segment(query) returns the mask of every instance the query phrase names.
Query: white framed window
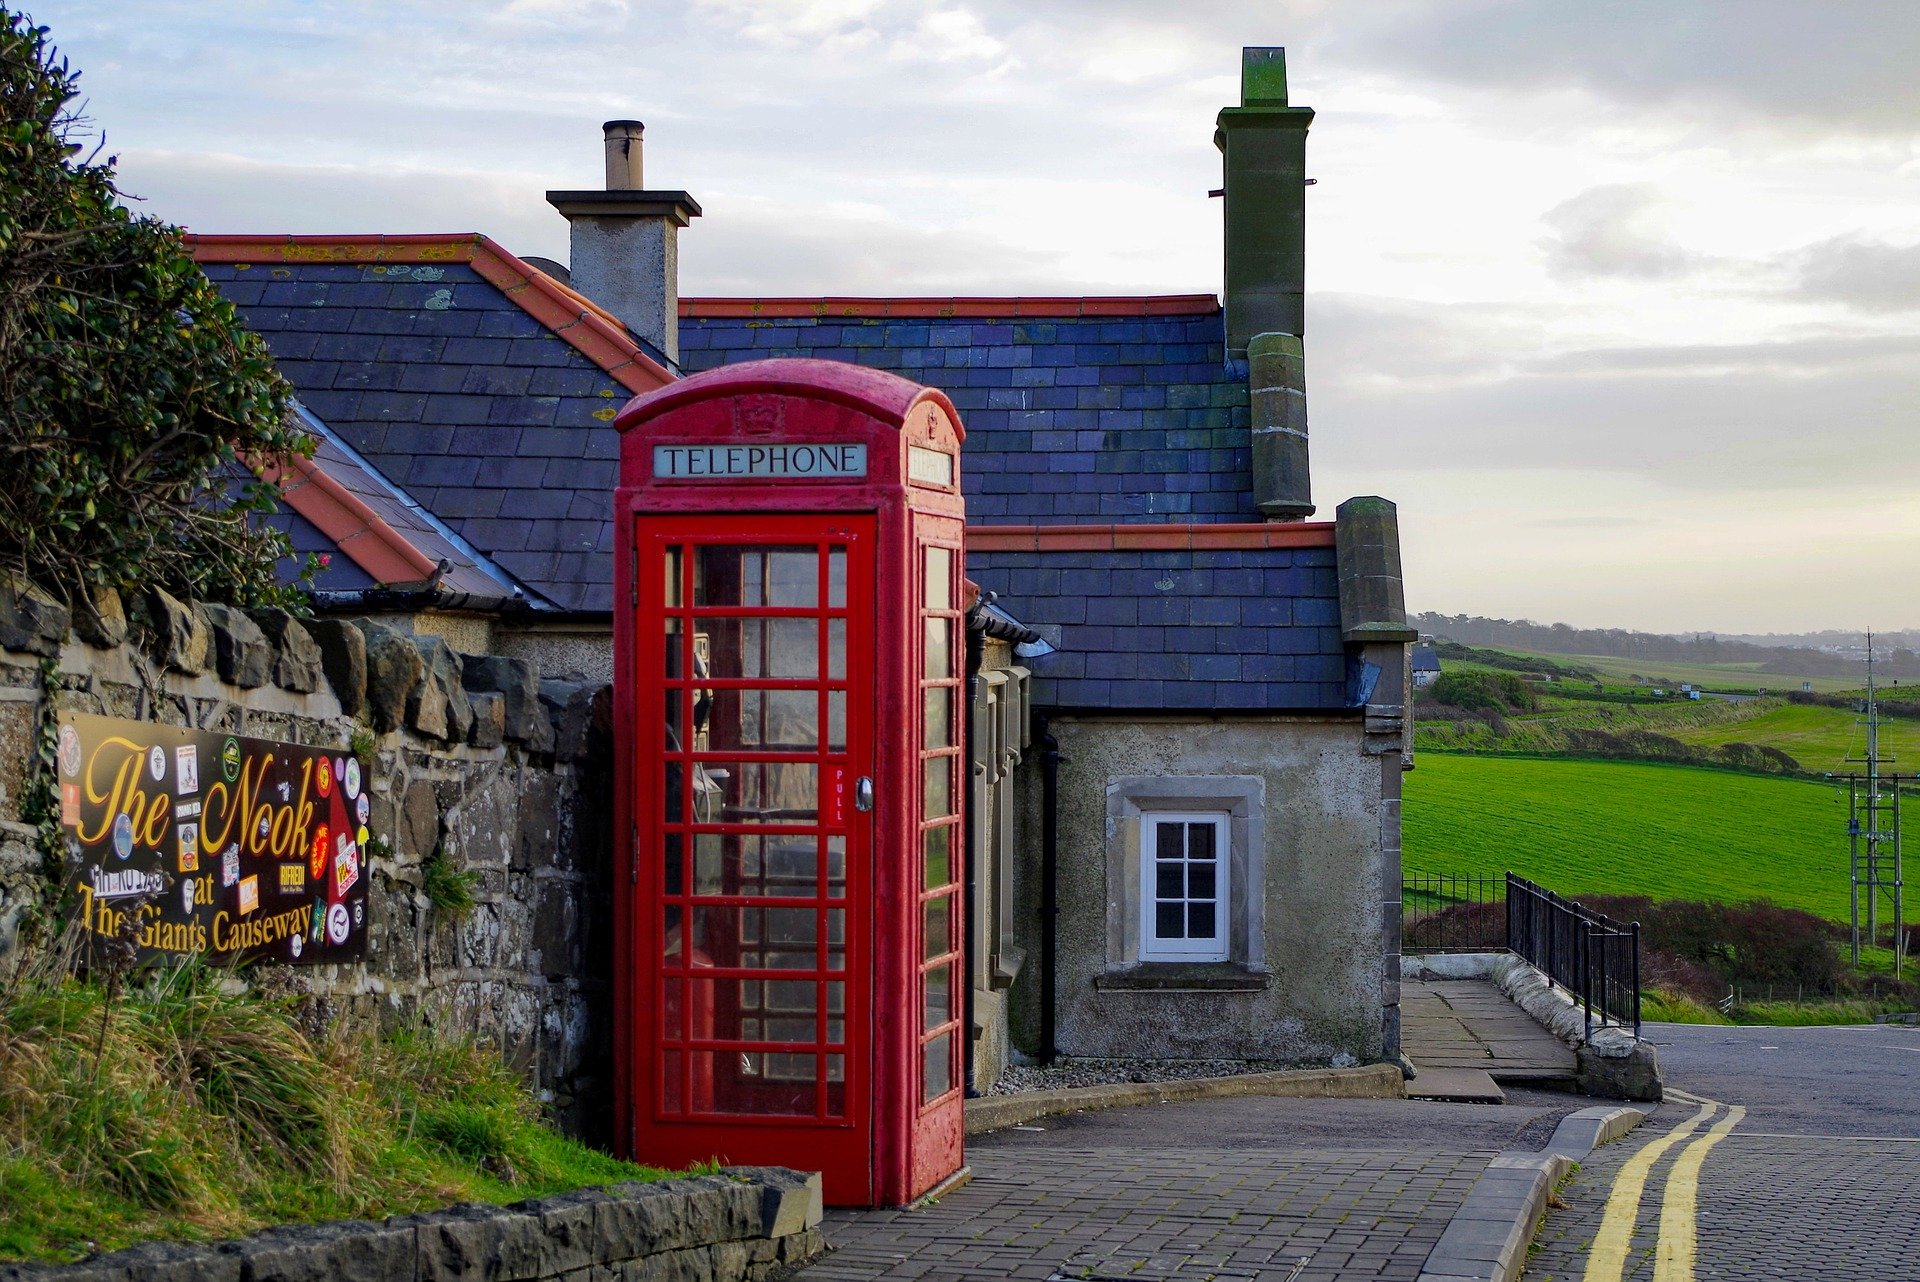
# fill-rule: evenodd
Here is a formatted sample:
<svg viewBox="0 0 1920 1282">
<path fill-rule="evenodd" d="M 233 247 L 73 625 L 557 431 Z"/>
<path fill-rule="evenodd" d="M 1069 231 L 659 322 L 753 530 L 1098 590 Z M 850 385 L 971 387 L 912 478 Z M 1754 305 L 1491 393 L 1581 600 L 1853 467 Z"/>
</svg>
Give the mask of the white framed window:
<svg viewBox="0 0 1920 1282">
<path fill-rule="evenodd" d="M 1140 959 L 1144 961 L 1226 961 L 1230 956 L 1231 872 L 1230 815 L 1224 812 L 1158 811 L 1140 813 Z"/>
</svg>

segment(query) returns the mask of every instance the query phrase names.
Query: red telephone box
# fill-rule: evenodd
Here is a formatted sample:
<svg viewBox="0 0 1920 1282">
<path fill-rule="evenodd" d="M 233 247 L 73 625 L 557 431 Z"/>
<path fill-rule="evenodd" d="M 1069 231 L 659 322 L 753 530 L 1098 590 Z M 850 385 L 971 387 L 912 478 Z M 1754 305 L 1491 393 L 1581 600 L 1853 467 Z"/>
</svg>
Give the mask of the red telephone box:
<svg viewBox="0 0 1920 1282">
<path fill-rule="evenodd" d="M 616 831 L 628 835 L 616 899 L 616 1066 L 620 1138 L 636 1158 L 672 1166 L 713 1158 L 822 1170 L 827 1201 L 844 1205 L 905 1204 L 959 1170 L 963 1159 L 962 898 L 962 501 L 957 467 L 962 428 L 946 396 L 890 374 L 834 362 L 780 359 L 746 363 L 698 375 L 632 401 L 617 418 L 623 453 L 616 502 L 616 734 L 620 757 Z"/>
</svg>

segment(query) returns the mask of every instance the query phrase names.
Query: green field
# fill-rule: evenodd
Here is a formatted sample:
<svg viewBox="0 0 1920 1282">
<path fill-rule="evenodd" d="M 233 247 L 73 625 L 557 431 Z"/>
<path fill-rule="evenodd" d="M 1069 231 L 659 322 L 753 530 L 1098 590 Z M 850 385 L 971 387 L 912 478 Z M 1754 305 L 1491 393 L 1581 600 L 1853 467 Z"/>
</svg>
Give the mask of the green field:
<svg viewBox="0 0 1920 1282">
<path fill-rule="evenodd" d="M 1605 683 L 1639 685 L 1688 683 L 1705 688 L 1745 693 L 1762 689 L 1776 694 L 1800 689 L 1802 682 L 1809 682 L 1815 692 L 1836 693 L 1864 687 L 1864 664 L 1858 677 L 1807 677 L 1758 671 L 1759 664 L 1704 664 L 1603 656 L 1550 654 L 1504 647 L 1494 647 L 1507 654 L 1549 660 L 1560 665 L 1592 668 Z"/>
<path fill-rule="evenodd" d="M 1847 813 L 1844 791 L 1827 784 L 1682 766 L 1481 756 L 1425 752 L 1405 780 L 1403 815 L 1404 864 L 1408 872 L 1494 874 L 1511 870 L 1565 894 L 1639 894 L 1661 899 L 1704 899 L 1737 902 L 1761 897 L 1844 922 L 1849 916 Z"/>
<path fill-rule="evenodd" d="M 1786 704 L 1768 700 L 1749 705 L 1754 713 L 1732 722 L 1709 726 L 1661 728 L 1662 732 L 1687 743 L 1717 745 L 1737 740 L 1777 747 L 1794 757 L 1805 770 L 1820 772 L 1863 771 L 1864 766 L 1845 759 L 1865 753 L 1865 720 L 1849 710 L 1807 705 Z M 1905 772 L 1920 766 L 1920 722 L 1909 718 L 1882 718 L 1880 732 L 1883 770 Z"/>
</svg>

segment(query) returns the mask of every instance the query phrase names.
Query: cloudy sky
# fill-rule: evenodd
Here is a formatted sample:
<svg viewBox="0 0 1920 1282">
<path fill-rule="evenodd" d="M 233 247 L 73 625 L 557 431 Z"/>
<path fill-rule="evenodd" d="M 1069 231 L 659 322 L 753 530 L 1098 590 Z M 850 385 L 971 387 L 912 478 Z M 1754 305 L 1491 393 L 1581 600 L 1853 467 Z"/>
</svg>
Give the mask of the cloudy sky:
<svg viewBox="0 0 1920 1282">
<path fill-rule="evenodd" d="M 1317 500 L 1380 492 L 1400 502 L 1411 607 L 1658 630 L 1920 626 L 1920 432 L 1920 4 L 1891 0 L 776 0 L 44 0 L 34 9 L 78 67 L 127 189 L 156 214 L 206 232 L 484 231 L 516 252 L 565 258 L 565 226 L 542 192 L 601 185 L 598 123 L 617 116 L 646 120 L 648 185 L 690 189 L 706 212 L 682 238 L 685 294 L 1147 293 L 1217 291 L 1220 247 L 1215 111 L 1237 100 L 1240 45 L 1286 45 L 1294 102 L 1318 109 L 1310 143 L 1308 366 Z"/>
</svg>

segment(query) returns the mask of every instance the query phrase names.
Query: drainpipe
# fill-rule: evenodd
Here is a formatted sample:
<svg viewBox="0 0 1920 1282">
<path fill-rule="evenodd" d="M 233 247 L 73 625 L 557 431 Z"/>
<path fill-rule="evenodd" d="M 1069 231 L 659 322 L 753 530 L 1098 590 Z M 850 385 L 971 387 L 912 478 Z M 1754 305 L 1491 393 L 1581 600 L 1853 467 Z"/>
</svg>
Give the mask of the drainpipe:
<svg viewBox="0 0 1920 1282">
<path fill-rule="evenodd" d="M 978 794 L 986 784 L 974 771 L 976 726 L 975 705 L 984 648 L 983 635 L 969 627 L 966 632 L 966 670 L 962 760 L 967 777 L 965 870 L 962 921 L 963 994 L 962 1029 L 966 1052 L 963 1062 L 964 1097 L 972 1098 L 978 1095 L 975 1082 L 974 993 L 977 980 L 975 965 L 976 940 L 979 927 L 973 908 L 976 903 L 978 868 L 982 855 L 981 823 L 976 822 L 983 808 L 976 804 Z"/>
<path fill-rule="evenodd" d="M 1056 738 L 1051 734 L 1048 722 L 1043 715 L 1038 738 L 1042 745 L 1042 853 L 1040 1058 L 1042 1066 L 1051 1065 L 1057 1057 L 1056 1036 L 1056 951 L 1058 907 L 1058 770 L 1063 758 Z"/>
</svg>

